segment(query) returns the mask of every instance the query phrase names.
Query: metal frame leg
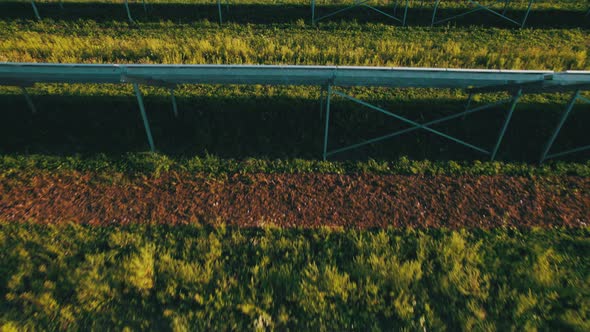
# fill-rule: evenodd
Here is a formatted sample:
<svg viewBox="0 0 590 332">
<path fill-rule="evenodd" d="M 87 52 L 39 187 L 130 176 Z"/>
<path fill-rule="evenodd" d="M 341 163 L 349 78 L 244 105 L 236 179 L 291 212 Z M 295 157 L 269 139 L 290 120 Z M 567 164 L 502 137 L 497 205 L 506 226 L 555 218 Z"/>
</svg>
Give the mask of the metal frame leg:
<svg viewBox="0 0 590 332">
<path fill-rule="evenodd" d="M 320 92 L 320 96 L 319 100 L 320 106 L 320 120 L 323 119 L 324 105 L 325 93 L 326 89 L 322 86 Z"/>
<path fill-rule="evenodd" d="M 144 0 L 142 0 L 142 4 L 144 9 L 144 12 L 147 13 L 147 8 L 146 1 Z"/>
<path fill-rule="evenodd" d="M 491 157 L 491 161 L 494 161 L 495 158 L 504 136 L 513 114 L 519 100 L 522 95 L 522 89 L 521 89 L 514 95 L 511 106 L 508 112 L 506 119 L 502 128 L 496 144 L 493 150 Z"/>
<path fill-rule="evenodd" d="M 218 12 L 219 17 L 219 21 L 220 27 L 223 23 L 222 14 L 222 7 L 221 0 L 217 0 Z"/>
<path fill-rule="evenodd" d="M 134 90 L 136 95 L 140 110 L 140 111 L 145 129 L 149 145 L 152 152 L 155 152 L 155 147 L 152 135 L 144 105 L 143 98 L 141 92 L 137 83 L 133 83 Z"/>
<path fill-rule="evenodd" d="M 327 151 L 328 141 L 329 129 L 330 109 L 332 90 L 331 84 L 327 86 L 326 106 L 326 110 L 325 129 L 324 137 L 323 156 L 323 157 L 324 162 L 327 158 Z"/>
<path fill-rule="evenodd" d="M 469 108 L 473 99 L 473 93 L 469 93 L 467 101 L 465 107 L 465 111 L 469 110 Z M 467 114 L 465 115 L 463 115 L 462 120 L 465 120 Z"/>
<path fill-rule="evenodd" d="M 170 88 L 169 90 L 170 92 L 173 109 L 173 111 L 175 118 L 178 118 L 178 111 L 176 99 L 174 93 L 174 88 Z"/>
<path fill-rule="evenodd" d="M 590 148 L 590 146 L 583 147 L 577 148 L 567 151 L 556 153 L 548 156 L 548 154 L 552 147 L 562 128 L 572 111 L 577 101 L 578 100 L 582 100 L 590 103 L 590 100 L 586 99 L 581 96 L 581 90 L 576 90 L 572 97 L 568 103 L 566 109 L 552 135 L 547 143 L 540 159 L 539 163 L 543 163 L 547 159 L 585 150 Z"/>
<path fill-rule="evenodd" d="M 128 0 L 124 0 L 124 4 L 128 18 L 129 22 L 133 24 L 134 23 L 135 23 L 132 17 L 128 3 Z"/>
<path fill-rule="evenodd" d="M 436 16 L 440 2 L 440 0 L 436 0 L 433 10 L 432 20 L 431 22 L 431 26 L 432 28 L 435 24 L 436 20 Z"/>
<path fill-rule="evenodd" d="M 30 109 L 33 114 L 37 113 L 37 110 L 28 92 L 25 87 L 21 87 L 21 90 Z"/>
<path fill-rule="evenodd" d="M 526 12 L 521 25 L 521 28 L 524 28 L 525 26 L 534 2 L 534 0 L 529 0 L 529 4 Z"/>
<path fill-rule="evenodd" d="M 41 18 L 39 14 L 39 12 L 36 5 L 34 0 L 31 0 L 31 4 L 36 18 L 37 20 L 41 20 Z"/>
</svg>

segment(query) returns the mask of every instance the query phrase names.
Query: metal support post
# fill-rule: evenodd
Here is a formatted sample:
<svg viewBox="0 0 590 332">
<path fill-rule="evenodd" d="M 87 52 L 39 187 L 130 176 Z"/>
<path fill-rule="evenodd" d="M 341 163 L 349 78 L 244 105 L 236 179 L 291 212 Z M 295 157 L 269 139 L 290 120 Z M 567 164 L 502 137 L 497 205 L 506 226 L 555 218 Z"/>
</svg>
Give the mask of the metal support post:
<svg viewBox="0 0 590 332">
<path fill-rule="evenodd" d="M 219 22 L 220 26 L 223 24 L 222 13 L 222 7 L 221 0 L 217 0 L 218 14 L 219 18 Z"/>
<path fill-rule="evenodd" d="M 311 0 L 311 4 L 312 20 L 312 25 L 315 25 L 315 2 L 316 4 L 315 0 Z"/>
<path fill-rule="evenodd" d="M 506 119 L 502 128 L 496 144 L 491 155 L 491 160 L 494 161 L 498 150 L 500 146 L 506 131 L 511 119 L 515 109 L 519 100 L 522 95 L 522 89 L 519 89 L 518 91 L 513 97 L 510 109 L 509 110 Z"/>
<path fill-rule="evenodd" d="M 170 93 L 172 102 L 173 110 L 173 111 L 175 118 L 178 118 L 178 111 L 176 99 L 174 93 L 174 88 L 171 88 L 169 89 Z"/>
<path fill-rule="evenodd" d="M 32 99 L 28 93 L 28 92 L 25 87 L 21 87 L 21 90 L 30 109 L 33 114 L 35 114 L 37 111 Z"/>
<path fill-rule="evenodd" d="M 63 9 L 64 7 L 63 4 L 63 0 L 60 0 L 59 3 L 60 9 L 64 10 Z"/>
<path fill-rule="evenodd" d="M 577 90 L 573 95 L 567 105 L 566 109 L 561 118 L 558 124 L 551 137 L 547 143 L 544 150 L 539 162 L 542 163 L 548 158 L 548 154 L 550 150 L 558 135 L 574 107 L 576 102 L 580 96 L 580 90 Z M 552 157 L 562 155 L 561 152 L 557 154 L 550 156 Z"/>
<path fill-rule="evenodd" d="M 133 83 L 134 90 L 136 95 L 144 125 L 149 145 L 152 152 L 155 152 L 155 147 L 151 131 L 148 120 L 143 101 L 143 98 L 141 92 L 137 83 Z"/>
<path fill-rule="evenodd" d="M 471 104 L 473 97 L 473 93 L 469 93 L 468 99 L 466 103 L 465 110 L 467 111 L 471 105 Z M 466 115 L 467 114 L 463 115 L 462 120 L 465 120 L 466 116 Z"/>
<path fill-rule="evenodd" d="M 330 108 L 332 89 L 331 85 L 327 86 L 326 106 L 326 110 L 325 129 L 324 137 L 323 156 L 324 162 L 327 158 L 327 152 L 328 140 L 329 130 Z"/>
<path fill-rule="evenodd" d="M 126 9 L 126 11 L 128 18 L 129 22 L 133 24 L 134 23 L 135 23 L 133 19 L 132 18 L 128 2 L 128 0 L 124 0 L 124 5 Z"/>
<path fill-rule="evenodd" d="M 435 24 L 436 20 L 436 16 L 438 9 L 438 5 L 439 7 L 440 0 L 436 0 L 435 4 L 434 5 L 433 13 L 431 22 L 431 26 L 432 28 Z"/>
<path fill-rule="evenodd" d="M 324 117 L 324 101 L 325 97 L 324 96 L 326 92 L 325 88 L 322 85 L 320 92 L 320 119 L 321 121 Z"/>
<path fill-rule="evenodd" d="M 34 0 L 31 0 L 31 4 L 36 18 L 37 20 L 41 20 L 38 9 L 37 8 Z"/>
<path fill-rule="evenodd" d="M 402 26 L 405 26 L 406 24 L 408 11 L 409 5 L 409 0 L 406 0 L 406 6 L 405 8 L 403 17 Z"/>
<path fill-rule="evenodd" d="M 534 0 L 529 0 L 529 4 L 526 12 L 524 18 L 520 27 L 522 28 L 526 27 L 525 26 L 534 2 Z"/>
<path fill-rule="evenodd" d="M 145 0 L 142 0 L 142 4 L 144 9 L 144 12 L 147 13 L 147 9 L 146 2 Z"/>
</svg>

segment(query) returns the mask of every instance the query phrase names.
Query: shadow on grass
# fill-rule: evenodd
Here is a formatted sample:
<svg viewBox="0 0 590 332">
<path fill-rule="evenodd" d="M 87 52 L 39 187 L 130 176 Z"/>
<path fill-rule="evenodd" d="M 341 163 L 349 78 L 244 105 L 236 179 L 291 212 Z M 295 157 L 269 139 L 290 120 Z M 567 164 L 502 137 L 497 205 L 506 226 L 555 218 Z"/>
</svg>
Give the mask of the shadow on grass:
<svg viewBox="0 0 590 332">
<path fill-rule="evenodd" d="M 179 118 L 174 117 L 170 100 L 161 96 L 146 96 L 145 103 L 157 151 L 172 155 L 201 155 L 208 153 L 222 157 L 239 159 L 251 157 L 320 159 L 322 154 L 324 123 L 318 100 L 287 97 L 178 97 Z M 32 115 L 21 95 L 1 95 L 0 102 L 3 110 L 0 125 L 0 153 L 36 153 L 62 155 L 99 153 L 116 154 L 133 151 L 145 151 L 149 149 L 139 110 L 134 97 L 59 96 L 51 95 L 33 96 L 38 112 Z M 489 160 L 488 156 L 427 132 L 418 130 L 391 139 L 333 156 L 332 160 L 351 159 L 394 159 L 405 155 L 415 159 L 448 160 Z M 555 105 L 520 103 L 514 115 L 498 154 L 498 159 L 509 161 L 537 161 L 563 110 L 563 105 Z M 399 121 L 336 97 L 333 102 L 330 122 L 329 149 L 333 149 L 409 127 Z M 505 107 L 485 111 L 432 127 L 489 150 L 493 148 L 506 115 Z M 366 100 L 421 123 L 461 111 L 464 106 L 455 100 L 422 99 L 403 103 L 392 101 Z M 590 113 L 587 105 L 579 105 L 574 111 L 555 144 L 557 150 L 588 144 L 586 123 L 590 123 Z M 588 160 L 588 152 L 570 156 L 571 160 Z"/>
<path fill-rule="evenodd" d="M 233 5 L 222 7 L 223 20 L 227 22 L 260 24 L 291 23 L 300 20 L 311 23 L 311 7 L 304 5 L 253 5 Z M 212 1 L 212 5 L 200 4 L 181 4 L 177 3 L 165 4 L 150 4 L 147 0 L 147 13 L 140 2 L 129 4 L 134 21 L 149 22 L 170 21 L 180 23 L 207 20 L 215 22 L 219 21 L 218 6 Z M 37 3 L 41 17 L 56 20 L 67 20 L 90 19 L 96 21 L 110 22 L 114 20 L 127 21 L 127 14 L 123 3 L 65 3 L 62 10 L 57 3 Z M 559 27 L 563 28 L 590 27 L 590 18 L 585 16 L 583 11 L 557 10 L 532 10 L 527 22 L 527 27 L 535 27 L 542 28 Z M 360 7 L 342 13 L 329 18 L 324 21 L 355 21 L 361 23 L 371 22 L 398 25 L 401 24 L 368 8 Z M 484 11 L 443 23 L 459 26 L 487 26 L 507 28 L 515 28 L 519 26 Z M 29 2 L 3 1 L 0 4 L 0 19 L 35 19 L 34 13 Z M 413 8 L 408 11 L 407 20 L 409 26 L 431 26 L 433 8 Z M 437 20 L 446 18 L 466 12 L 463 10 L 442 8 L 438 10 Z M 320 17 L 343 8 L 342 6 L 317 6 L 316 17 Z M 520 22 L 525 15 L 525 9 L 520 10 L 509 10 L 506 15 Z M 392 7 L 378 7 L 379 10 L 392 14 Z M 402 11 L 398 10 L 395 16 L 401 17 Z"/>
</svg>

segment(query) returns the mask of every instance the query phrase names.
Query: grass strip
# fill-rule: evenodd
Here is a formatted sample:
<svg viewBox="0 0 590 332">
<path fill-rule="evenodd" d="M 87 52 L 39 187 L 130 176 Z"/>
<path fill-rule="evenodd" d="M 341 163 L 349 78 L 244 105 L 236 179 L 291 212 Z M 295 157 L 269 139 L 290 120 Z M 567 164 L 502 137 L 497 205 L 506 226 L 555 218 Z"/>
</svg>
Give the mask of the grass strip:
<svg viewBox="0 0 590 332">
<path fill-rule="evenodd" d="M 170 22 L 146 23 L 133 28 L 122 22 L 97 23 L 91 20 L 68 22 L 47 20 L 40 22 L 12 21 L 0 21 L 0 61 L 23 62 L 106 63 L 180 63 L 203 64 L 282 64 L 396 66 L 465 68 L 516 69 L 580 70 L 590 69 L 590 38 L 587 29 L 534 29 L 512 30 L 492 28 L 425 28 L 417 27 L 403 28 L 380 24 L 361 24 L 353 22 L 328 23 L 315 27 L 303 24 L 273 25 L 229 24 L 220 29 L 214 23 L 178 24 Z"/>
<path fill-rule="evenodd" d="M 561 162 L 550 162 L 539 166 L 522 163 L 517 163 L 470 161 L 445 161 L 413 160 L 403 157 L 393 161 L 370 160 L 366 161 L 327 161 L 296 159 L 248 159 L 240 160 L 219 158 L 210 155 L 191 157 L 176 157 L 153 153 L 129 153 L 119 156 L 110 156 L 103 154 L 88 156 L 79 156 L 19 155 L 0 155 L 0 178 L 14 174 L 34 174 L 40 172 L 69 172 L 74 171 L 103 173 L 121 173 L 132 175 L 158 176 L 164 172 L 177 172 L 200 173 L 215 177 L 237 174 L 260 173 L 268 174 L 283 173 L 289 174 L 308 173 L 335 174 L 352 174 L 365 173 L 369 174 L 416 175 L 499 175 L 522 176 L 590 176 L 590 161 L 583 163 Z"/>
<path fill-rule="evenodd" d="M 221 227 L 178 226 L 88 227 L 74 225 L 44 226 L 25 223 L 1 223 L 0 228 L 0 291 L 4 300 L 0 303 L 0 325 L 3 330 L 154 329 L 179 330 L 200 329 L 388 330 L 401 328 L 435 330 L 589 330 L 590 269 L 588 229 L 566 230 L 557 229 L 520 231 L 508 229 L 462 231 L 396 229 L 365 231 L 329 229 L 308 230 L 267 228 L 246 230 Z"/>
</svg>

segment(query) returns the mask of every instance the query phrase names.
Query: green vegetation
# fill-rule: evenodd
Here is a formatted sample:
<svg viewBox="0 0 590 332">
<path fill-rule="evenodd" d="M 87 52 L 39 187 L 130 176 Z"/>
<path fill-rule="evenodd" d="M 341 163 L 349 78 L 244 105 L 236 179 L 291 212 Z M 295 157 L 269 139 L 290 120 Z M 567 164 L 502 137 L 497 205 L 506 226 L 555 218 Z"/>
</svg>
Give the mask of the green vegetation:
<svg viewBox="0 0 590 332">
<path fill-rule="evenodd" d="M 480 230 L 394 229 L 365 231 L 321 228 L 317 229 L 240 229 L 194 225 L 174 226 L 156 225 L 137 220 L 130 226 L 43 225 L 30 222 L 0 224 L 0 330 L 280 330 L 590 330 L 590 229 L 501 229 Z M 56 1 L 37 1 L 43 20 L 35 21 L 29 2 L 0 0 L 0 61 L 27 62 L 360 65 L 509 69 L 590 70 L 590 23 L 583 15 L 585 1 L 539 0 L 529 20 L 531 28 L 517 29 L 490 16 L 473 16 L 430 29 L 430 13 L 412 0 L 410 27 L 402 28 L 373 13 L 361 10 L 310 26 L 309 0 L 233 0 L 224 25 L 219 28 L 214 0 L 148 0 L 148 14 L 136 0 L 130 6 L 137 23 L 129 24 L 121 3 L 108 0 L 66 0 L 62 11 Z M 0 87 L 3 120 L 0 127 L 0 181 L 42 173 L 93 172 L 99 181 L 125 176 L 158 176 L 167 172 L 197 173 L 216 178 L 243 173 L 279 173 L 464 175 L 557 176 L 590 176 L 590 162 L 551 162 L 540 167 L 517 162 L 446 161 L 450 158 L 472 160 L 472 153 L 418 132 L 393 143 L 368 147 L 361 152 L 379 160 L 332 162 L 310 160 L 320 156 L 323 128 L 316 88 L 289 87 L 181 86 L 176 90 L 181 118 L 173 120 L 167 90 L 142 86 L 156 144 L 165 154 L 119 152 L 146 150 L 145 136 L 130 86 L 45 84 L 29 88 L 39 112 L 31 117 L 18 88 Z M 505 160 L 537 160 L 542 146 L 552 132 L 568 95 L 526 95 L 515 114 L 500 153 Z M 348 93 L 421 122 L 462 110 L 466 97 L 463 92 L 422 89 L 350 89 Z M 405 127 L 335 98 L 333 105 L 330 147 L 342 146 Z M 486 147 L 492 145 L 504 116 L 497 109 L 439 129 Z M 578 106 L 556 143 L 556 148 L 573 147 L 587 138 L 587 106 Z M 463 1 L 443 1 L 440 14 L 444 17 L 464 9 Z M 498 100 L 503 95 L 477 96 L 474 103 Z M 521 1 L 509 14 L 519 16 L 526 4 Z M 412 161 L 400 155 L 434 160 Z M 356 160 L 357 155 L 343 155 L 344 159 Z"/>
<path fill-rule="evenodd" d="M 552 9 L 550 10 L 563 9 L 585 9 L 583 1 L 563 0 L 535 0 L 535 8 Z M 231 0 L 230 5 L 295 5 L 310 6 L 310 0 Z M 210 5 L 214 2 L 210 0 L 150 0 L 146 3 L 171 4 L 205 4 Z M 350 4 L 352 0 L 316 0 L 317 6 L 326 6 L 331 5 L 338 6 Z M 441 1 L 440 6 L 444 8 L 462 8 L 469 7 L 463 2 L 454 0 L 450 1 Z M 64 3 L 117 3 L 112 0 L 63 0 Z M 411 7 L 420 7 L 423 3 L 427 6 L 432 6 L 431 1 L 413 0 L 409 2 Z M 392 6 L 392 0 L 370 0 L 371 4 L 382 6 Z M 528 6 L 528 1 L 516 1 L 511 5 L 520 8 Z M 0 0 L 0 2 L 12 2 L 15 0 Z M 222 0 L 222 4 L 226 4 L 226 0 Z M 49 2 L 41 0 L 40 3 Z"/>
<path fill-rule="evenodd" d="M 300 64 L 437 67 L 468 68 L 577 70 L 590 69 L 590 35 L 587 30 L 569 29 L 510 30 L 491 28 L 403 28 L 380 24 L 361 24 L 350 22 L 321 24 L 320 28 L 305 25 L 288 27 L 280 25 L 264 26 L 232 24 L 220 29 L 213 23 L 181 24 L 166 22 L 141 24 L 136 29 L 123 22 L 97 23 L 93 21 L 63 22 L 48 20 L 37 23 L 18 21 L 0 21 L 0 61 L 30 62 L 133 63 L 252 64 Z"/>
<path fill-rule="evenodd" d="M 441 161 L 412 161 L 404 157 L 394 161 L 379 161 L 371 160 L 364 162 L 360 161 L 336 162 L 298 159 L 290 160 L 281 160 L 249 159 L 243 160 L 223 159 L 212 156 L 187 158 L 172 158 L 165 155 L 150 153 L 129 153 L 117 158 L 104 155 L 63 157 L 37 155 L 23 156 L 0 155 L 0 179 L 17 174 L 37 174 L 43 172 L 57 173 L 74 171 L 113 175 L 119 173 L 134 176 L 140 175 L 151 176 L 158 176 L 163 172 L 177 172 L 198 173 L 215 177 L 241 173 L 264 173 L 268 174 L 281 173 L 294 174 L 299 173 L 352 174 L 365 173 L 374 174 L 437 175 L 499 175 L 522 176 L 590 176 L 590 161 L 584 163 L 558 162 L 537 166 L 527 164 L 477 161 L 471 162 Z"/>
<path fill-rule="evenodd" d="M 124 227 L 46 226 L 25 223 L 21 224 L 0 224 L 0 324 L 3 330 L 44 329 L 168 329 L 182 331 L 190 329 L 275 330 L 386 330 L 407 328 L 413 330 L 589 330 L 590 290 L 589 230 L 529 230 L 499 229 L 490 231 L 400 230 L 365 231 L 276 229 L 233 229 L 192 226 L 140 226 Z"/>
</svg>

